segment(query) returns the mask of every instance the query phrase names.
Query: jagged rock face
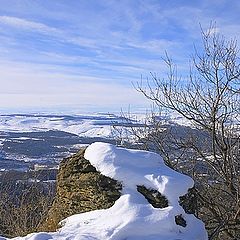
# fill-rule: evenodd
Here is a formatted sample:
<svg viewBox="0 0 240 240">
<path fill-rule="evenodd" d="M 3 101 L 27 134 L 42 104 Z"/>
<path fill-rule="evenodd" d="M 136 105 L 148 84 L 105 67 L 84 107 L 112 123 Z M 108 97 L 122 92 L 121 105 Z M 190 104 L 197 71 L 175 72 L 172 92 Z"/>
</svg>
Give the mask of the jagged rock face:
<svg viewBox="0 0 240 240">
<path fill-rule="evenodd" d="M 104 209 L 109 208 L 114 205 L 115 201 L 119 198 L 121 194 L 120 192 L 122 188 L 119 182 L 103 175 L 92 166 L 88 160 L 84 159 L 84 155 L 85 149 L 82 149 L 76 154 L 63 160 L 60 165 L 60 168 L 57 179 L 57 192 L 55 200 L 50 210 L 47 218 L 38 230 L 45 231 L 54 231 L 58 227 L 58 223 L 65 218 L 74 214 L 86 212 L 99 209 Z"/>
</svg>

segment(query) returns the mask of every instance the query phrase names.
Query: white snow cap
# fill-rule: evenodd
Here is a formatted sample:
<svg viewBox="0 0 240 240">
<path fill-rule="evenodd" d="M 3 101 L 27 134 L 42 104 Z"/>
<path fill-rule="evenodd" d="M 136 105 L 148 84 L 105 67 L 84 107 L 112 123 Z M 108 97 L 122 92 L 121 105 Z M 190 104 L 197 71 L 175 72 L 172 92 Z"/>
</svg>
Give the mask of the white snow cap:
<svg viewBox="0 0 240 240">
<path fill-rule="evenodd" d="M 164 164 L 163 160 L 158 154 L 146 151 L 125 149 L 110 144 L 97 142 L 92 144 L 86 149 L 84 157 L 104 175 L 117 180 L 122 183 L 123 188 L 122 195 L 110 209 L 98 210 L 74 215 L 62 221 L 64 225 L 58 232 L 52 233 L 34 233 L 22 238 L 14 238 L 17 240 L 43 240 L 52 239 L 85 240 L 89 239 L 108 240 L 207 240 L 207 234 L 203 223 L 193 215 L 186 214 L 183 209 L 179 204 L 179 196 L 186 194 L 188 189 L 192 187 L 194 183 L 192 179 L 171 169 Z M 137 190 L 137 185 L 144 185 L 145 187 L 157 190 L 168 199 L 169 206 L 164 208 L 154 208 Z M 183 227 L 176 224 L 175 219 L 176 215 L 181 215 L 186 222 L 187 226 Z"/>
</svg>

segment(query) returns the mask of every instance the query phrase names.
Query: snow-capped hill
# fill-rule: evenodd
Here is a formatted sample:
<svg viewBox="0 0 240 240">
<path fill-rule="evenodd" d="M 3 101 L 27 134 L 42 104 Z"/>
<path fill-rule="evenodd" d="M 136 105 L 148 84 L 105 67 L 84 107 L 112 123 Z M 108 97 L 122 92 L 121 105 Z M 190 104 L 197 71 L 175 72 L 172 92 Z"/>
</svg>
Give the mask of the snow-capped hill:
<svg viewBox="0 0 240 240">
<path fill-rule="evenodd" d="M 123 124 L 123 120 L 121 117 L 111 114 L 107 114 L 69 115 L 46 115 L 37 114 L 39 115 L 29 114 L 11 114 L 9 115 L 0 115 L 0 131 L 9 132 L 31 132 L 52 130 L 56 130 L 63 131 L 75 134 L 84 137 L 111 137 L 111 126 L 114 124 Z"/>
<path fill-rule="evenodd" d="M 200 220 L 191 215 L 185 213 L 183 209 L 179 204 L 179 196 L 184 195 L 193 185 L 192 179 L 167 167 L 159 155 L 151 152 L 126 149 L 114 146 L 110 144 L 97 142 L 92 144 L 86 149 L 84 157 L 99 171 L 104 175 L 117 180 L 122 183 L 122 194 L 111 208 L 101 210 L 97 210 L 71 216 L 61 222 L 63 226 L 59 231 L 50 233 L 34 233 L 24 237 L 15 238 L 15 240 L 39 240 L 56 239 L 61 240 L 65 239 L 84 240 L 88 239 L 109 240 L 160 240 L 207 240 L 207 234 L 203 224 Z M 165 206 L 157 208 L 152 206 L 145 197 L 138 190 L 139 186 L 155 191 L 166 198 L 166 202 Z"/>
</svg>

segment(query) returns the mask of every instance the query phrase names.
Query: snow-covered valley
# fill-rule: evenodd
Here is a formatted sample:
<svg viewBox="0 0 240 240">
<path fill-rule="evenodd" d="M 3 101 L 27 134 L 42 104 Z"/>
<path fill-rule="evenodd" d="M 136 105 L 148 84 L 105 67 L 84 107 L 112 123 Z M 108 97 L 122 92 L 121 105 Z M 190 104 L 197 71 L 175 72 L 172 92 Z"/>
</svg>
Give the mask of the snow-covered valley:
<svg viewBox="0 0 240 240">
<path fill-rule="evenodd" d="M 90 114 L 79 114 L 71 115 L 49 114 L 10 114 L 0 115 L 0 172 L 11 170 L 26 171 L 30 169 L 34 169 L 35 165 L 42 165 L 50 167 L 57 167 L 60 160 L 78 151 L 82 146 L 86 146 L 94 142 L 98 141 L 110 143 L 116 143 L 116 138 L 119 134 L 118 129 L 124 129 L 124 134 L 131 138 L 130 133 L 127 129 L 134 127 L 140 127 L 144 126 L 145 119 L 146 115 L 141 113 L 125 117 L 120 114 L 100 113 Z M 162 121 L 176 127 L 180 135 L 184 128 L 189 124 L 180 117 L 172 114 L 171 115 L 155 116 L 158 121 Z M 118 127 L 113 129 L 113 126 Z"/>
<path fill-rule="evenodd" d="M 15 114 L 8 115 L 0 115 L 0 171 L 9 170 L 28 170 L 33 164 L 56 165 L 64 157 L 76 152 L 81 147 L 96 141 L 114 142 L 112 134 L 112 125 L 119 125 L 124 124 L 124 119 L 112 114 L 99 114 L 77 115 L 53 115 Z"/>
</svg>

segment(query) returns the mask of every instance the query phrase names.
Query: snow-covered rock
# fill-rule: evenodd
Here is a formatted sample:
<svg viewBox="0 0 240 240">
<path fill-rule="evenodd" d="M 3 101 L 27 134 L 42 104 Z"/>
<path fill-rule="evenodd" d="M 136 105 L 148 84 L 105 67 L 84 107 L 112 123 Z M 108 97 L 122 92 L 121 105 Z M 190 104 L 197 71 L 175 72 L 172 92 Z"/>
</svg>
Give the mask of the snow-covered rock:
<svg viewBox="0 0 240 240">
<path fill-rule="evenodd" d="M 88 239 L 111 240 L 207 240 L 207 234 L 202 222 L 193 215 L 186 214 L 183 209 L 179 204 L 179 196 L 186 194 L 188 189 L 194 185 L 193 180 L 189 177 L 174 171 L 166 166 L 159 155 L 151 152 L 136 150 L 125 149 L 104 143 L 93 143 L 85 150 L 85 158 L 90 161 L 95 168 L 104 175 L 117 180 L 122 183 L 122 194 L 112 207 L 102 210 L 97 210 L 71 216 L 62 221 L 63 227 L 56 232 L 48 233 L 34 233 L 24 237 L 15 238 L 15 240 L 42 240 L 53 239 L 84 240 Z M 137 190 L 137 186 L 145 186 L 146 188 L 156 190 L 168 200 L 168 206 L 161 208 L 154 208 L 141 193 Z M 185 224 L 179 224 L 179 216 Z"/>
</svg>

